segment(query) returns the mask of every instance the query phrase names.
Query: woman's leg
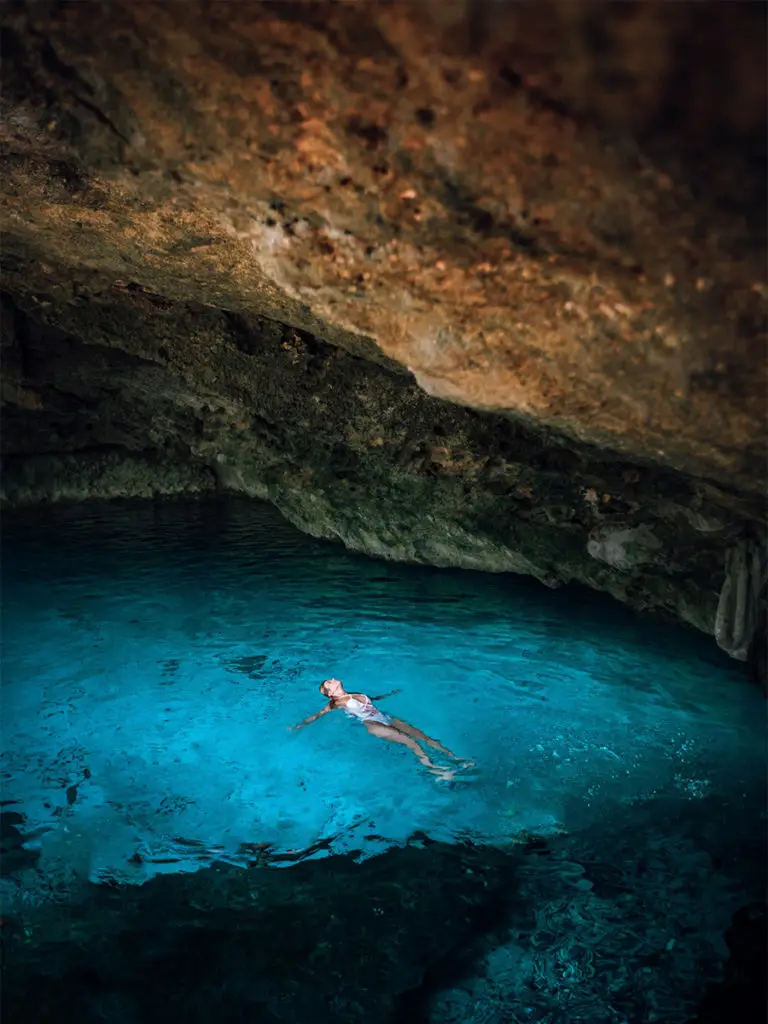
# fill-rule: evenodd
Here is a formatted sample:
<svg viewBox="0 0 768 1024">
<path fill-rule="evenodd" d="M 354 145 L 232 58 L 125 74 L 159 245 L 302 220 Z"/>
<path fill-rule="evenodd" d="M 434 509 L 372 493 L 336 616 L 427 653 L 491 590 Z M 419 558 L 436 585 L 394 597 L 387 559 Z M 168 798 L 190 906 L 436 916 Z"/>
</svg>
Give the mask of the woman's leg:
<svg viewBox="0 0 768 1024">
<path fill-rule="evenodd" d="M 443 776 L 450 774 L 432 762 L 416 741 L 396 728 L 376 722 L 366 722 L 365 727 L 371 735 L 406 746 L 419 760 L 422 764 Z"/>
<path fill-rule="evenodd" d="M 423 732 L 403 720 L 398 718 L 390 717 L 391 724 L 397 731 L 405 735 L 428 745 L 445 753 L 455 760 L 462 760 L 439 741 L 428 736 Z"/>
</svg>

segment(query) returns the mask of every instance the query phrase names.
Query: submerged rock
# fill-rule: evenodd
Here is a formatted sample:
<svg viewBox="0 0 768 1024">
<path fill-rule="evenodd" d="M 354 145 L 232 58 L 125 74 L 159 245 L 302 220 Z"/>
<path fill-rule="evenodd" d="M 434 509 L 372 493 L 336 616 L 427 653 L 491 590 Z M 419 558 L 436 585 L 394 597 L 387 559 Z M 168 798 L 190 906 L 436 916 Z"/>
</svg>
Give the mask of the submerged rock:
<svg viewBox="0 0 768 1024">
<path fill-rule="evenodd" d="M 500 851 L 428 843 L 423 850 L 411 845 L 357 865 L 351 857 L 334 857 L 281 869 L 241 869 L 222 865 L 190 875 L 158 877 L 141 887 L 90 888 L 83 901 L 69 906 L 53 905 L 26 912 L 5 943 L 4 1019 L 10 1021 L 55 1019 L 63 1024 L 85 1024 L 106 1018 L 115 1024 L 124 1021 L 292 1020 L 333 1024 L 401 1021 L 399 1006 L 403 995 L 419 987 L 426 971 L 454 950 L 493 928 L 503 915 L 513 888 L 510 860 Z"/>
<path fill-rule="evenodd" d="M 764 903 L 755 903 L 741 908 L 734 914 L 733 921 L 725 936 L 730 955 L 722 980 L 710 986 L 701 1002 L 697 1015 L 689 1024 L 719 1024 L 723 1021 L 730 1021 L 734 1024 L 759 1024 L 765 1019 L 765 1010 L 768 1003 L 768 976 L 766 972 L 766 960 L 768 956 L 768 914 Z"/>
<path fill-rule="evenodd" d="M 40 857 L 40 850 L 33 847 L 35 836 L 25 834 L 20 827 L 24 824 L 26 818 L 20 813 L 8 810 L 0 812 L 0 876 L 5 876 L 36 865 Z"/>
</svg>

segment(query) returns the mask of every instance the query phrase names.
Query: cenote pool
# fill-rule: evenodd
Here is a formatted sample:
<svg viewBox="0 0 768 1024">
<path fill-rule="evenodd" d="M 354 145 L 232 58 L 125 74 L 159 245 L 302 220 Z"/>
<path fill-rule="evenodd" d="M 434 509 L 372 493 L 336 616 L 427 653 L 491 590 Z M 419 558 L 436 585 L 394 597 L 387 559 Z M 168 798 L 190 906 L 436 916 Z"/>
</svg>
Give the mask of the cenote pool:
<svg viewBox="0 0 768 1024">
<path fill-rule="evenodd" d="M 218 861 L 245 866 L 254 849 L 267 850 L 287 872 L 298 859 L 346 853 L 363 860 L 421 834 L 448 842 L 496 845 L 551 841 L 550 856 L 529 858 L 518 882 L 529 920 L 524 933 L 514 925 L 480 976 L 434 995 L 433 1021 L 686 1021 L 729 954 L 722 937 L 736 909 L 763 897 L 766 814 L 765 699 L 711 640 L 692 631 L 645 620 L 606 598 L 578 589 L 547 590 L 532 580 L 375 562 L 298 533 L 268 505 L 236 501 L 96 504 L 6 515 L 3 535 L 3 811 L 20 843 L 6 856 L 2 884 L 4 914 L 62 899 L 79 884 L 139 886 L 155 875 L 192 872 Z M 371 695 L 401 690 L 380 704 L 476 763 L 449 783 L 432 777 L 406 750 L 370 737 L 358 723 L 337 712 L 295 733 L 288 728 L 324 706 L 317 684 L 330 674 Z"/>
</svg>

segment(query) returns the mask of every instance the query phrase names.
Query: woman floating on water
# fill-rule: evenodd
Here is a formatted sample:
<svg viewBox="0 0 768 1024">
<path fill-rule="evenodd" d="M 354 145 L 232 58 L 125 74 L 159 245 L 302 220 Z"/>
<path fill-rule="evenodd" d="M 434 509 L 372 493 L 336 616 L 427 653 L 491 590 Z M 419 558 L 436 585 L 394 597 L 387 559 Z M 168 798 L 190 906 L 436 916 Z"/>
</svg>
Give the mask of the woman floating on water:
<svg viewBox="0 0 768 1024">
<path fill-rule="evenodd" d="M 446 754 L 464 767 L 469 767 L 473 763 L 460 758 L 439 742 L 399 718 L 388 716 L 375 707 L 373 701 L 382 699 L 400 691 L 396 690 L 372 699 L 363 693 L 348 693 L 339 679 L 331 678 L 322 682 L 319 688 L 321 693 L 330 699 L 326 707 L 291 728 L 298 729 L 309 724 L 336 709 L 344 710 L 347 714 L 360 720 L 370 734 L 407 747 L 420 761 L 440 778 L 451 779 L 456 771 L 437 766 L 427 755 L 418 743 L 423 743 Z"/>
</svg>

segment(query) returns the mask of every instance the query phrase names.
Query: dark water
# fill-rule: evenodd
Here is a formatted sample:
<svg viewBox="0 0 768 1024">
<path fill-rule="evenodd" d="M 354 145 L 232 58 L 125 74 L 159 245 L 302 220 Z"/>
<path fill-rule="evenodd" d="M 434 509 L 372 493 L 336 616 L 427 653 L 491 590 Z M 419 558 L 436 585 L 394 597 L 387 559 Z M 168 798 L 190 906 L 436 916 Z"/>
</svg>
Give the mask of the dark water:
<svg viewBox="0 0 768 1024">
<path fill-rule="evenodd" d="M 684 1021 L 727 955 L 722 935 L 735 909 L 762 895 L 765 821 L 765 703 L 737 666 L 698 633 L 642 620 L 605 598 L 573 588 L 551 592 L 526 579 L 396 565 L 368 560 L 297 533 L 270 508 L 238 500 L 230 503 L 112 504 L 6 516 L 3 534 L 3 800 L 21 831 L 32 836 L 27 870 L 19 849 L 2 882 L 6 909 L 58 899 L 75 878 L 136 884 L 157 873 L 192 871 L 216 859 L 240 863 L 242 843 L 269 843 L 276 851 L 301 851 L 324 839 L 323 850 L 373 855 L 421 830 L 432 837 L 505 845 L 531 836 L 558 837 L 554 856 L 530 860 L 521 895 L 537 910 L 532 933 L 511 933 L 482 977 L 439 996 L 433 1020 L 543 1020 L 628 1021 L 642 1004 L 642 1020 Z M 401 689 L 381 705 L 477 763 L 452 783 L 435 779 L 404 749 L 375 739 L 339 712 L 297 733 L 287 728 L 323 706 L 316 685 L 330 674 L 371 695 Z"/>
</svg>

